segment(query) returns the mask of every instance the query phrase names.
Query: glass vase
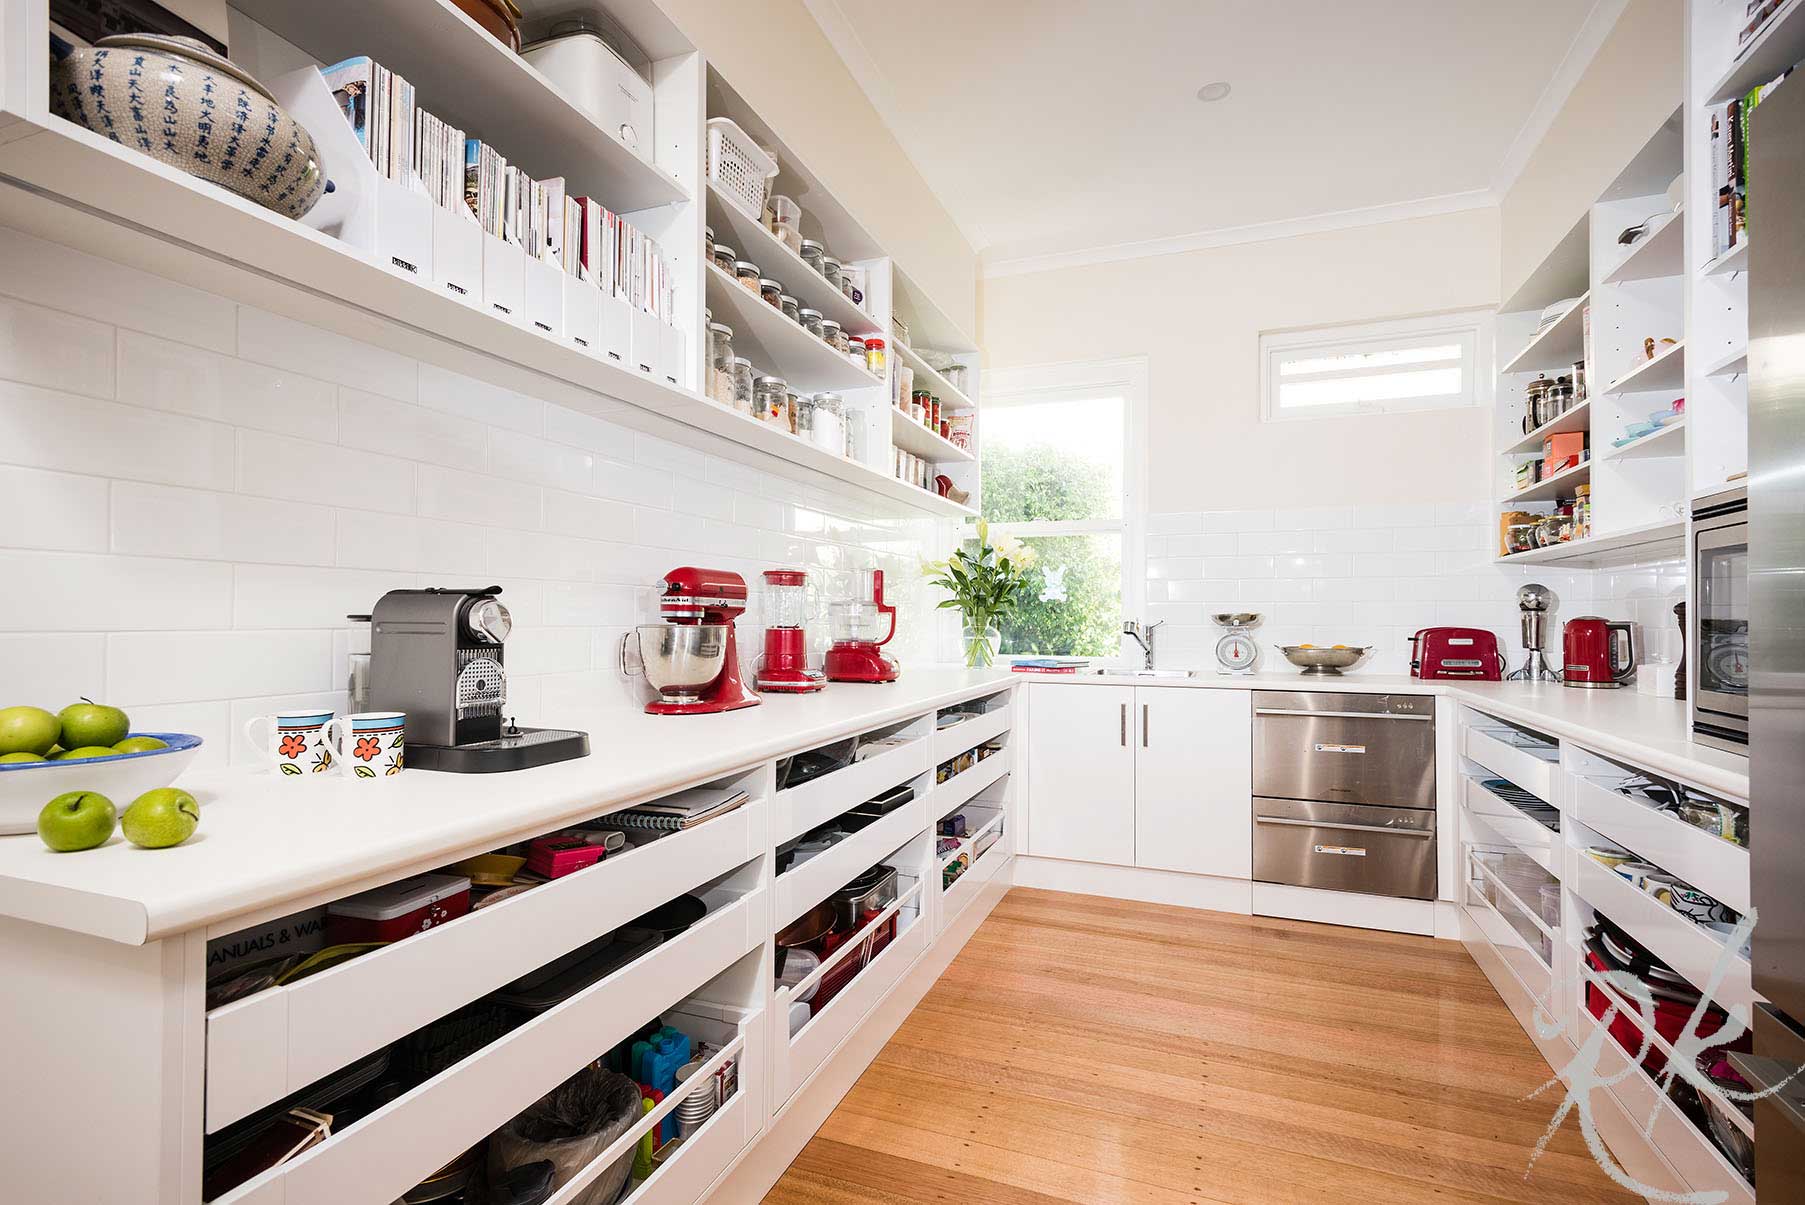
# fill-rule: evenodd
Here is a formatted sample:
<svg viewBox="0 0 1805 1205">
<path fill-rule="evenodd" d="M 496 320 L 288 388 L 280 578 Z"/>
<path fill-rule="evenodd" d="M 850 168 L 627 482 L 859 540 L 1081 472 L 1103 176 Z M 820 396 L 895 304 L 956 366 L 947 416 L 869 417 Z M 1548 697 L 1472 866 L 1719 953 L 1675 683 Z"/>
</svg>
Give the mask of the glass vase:
<svg viewBox="0 0 1805 1205">
<path fill-rule="evenodd" d="M 1001 635 L 999 630 L 993 623 L 980 629 L 968 623 L 963 628 L 962 635 L 966 667 L 971 668 L 988 668 L 995 664 L 1000 646 Z"/>
</svg>

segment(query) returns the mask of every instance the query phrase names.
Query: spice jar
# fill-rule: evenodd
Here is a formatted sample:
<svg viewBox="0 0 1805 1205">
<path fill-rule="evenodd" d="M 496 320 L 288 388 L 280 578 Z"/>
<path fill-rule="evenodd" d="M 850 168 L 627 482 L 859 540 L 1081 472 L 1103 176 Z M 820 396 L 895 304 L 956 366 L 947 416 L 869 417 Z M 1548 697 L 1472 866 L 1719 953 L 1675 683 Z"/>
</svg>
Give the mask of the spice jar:
<svg viewBox="0 0 1805 1205">
<path fill-rule="evenodd" d="M 839 261 L 831 257 L 824 255 L 821 268 L 822 273 L 828 282 L 838 289 L 841 281 L 841 266 Z"/>
<path fill-rule="evenodd" d="M 712 322 L 708 325 L 710 377 L 707 396 L 725 404 L 732 405 L 731 374 L 733 332 L 731 327 L 724 323 Z"/>
<path fill-rule="evenodd" d="M 762 299 L 774 308 L 781 309 L 782 287 L 780 282 L 771 278 L 760 278 L 759 283 L 759 292 Z"/>
<path fill-rule="evenodd" d="M 865 340 L 866 352 L 866 367 L 872 374 L 881 378 L 885 376 L 887 371 L 887 360 L 885 339 L 875 336 L 870 336 Z"/>
<path fill-rule="evenodd" d="M 1574 539 L 1588 538 L 1591 534 L 1591 521 L 1592 515 L 1591 488 L 1590 484 L 1582 484 L 1575 488 L 1574 519 Z"/>
<path fill-rule="evenodd" d="M 846 349 L 845 337 L 839 324 L 832 320 L 823 319 L 820 323 L 820 337 L 831 347 L 835 350 L 844 353 Z"/>
<path fill-rule="evenodd" d="M 754 414 L 767 424 L 789 429 L 787 383 L 783 378 L 774 376 L 761 376 L 756 379 L 754 398 Z"/>
<path fill-rule="evenodd" d="M 779 300 L 779 306 L 785 317 L 793 321 L 800 321 L 799 303 L 795 297 L 787 294 L 781 294 Z"/>
<path fill-rule="evenodd" d="M 798 434 L 803 400 L 797 393 L 789 392 L 786 397 L 788 428 L 791 434 Z"/>
<path fill-rule="evenodd" d="M 754 413 L 755 397 L 754 379 L 750 360 L 742 357 L 734 357 L 730 362 L 729 368 L 730 378 L 730 393 L 728 404 L 735 410 L 741 413 L 750 415 Z"/>
<path fill-rule="evenodd" d="M 734 271 L 739 284 L 754 295 L 758 295 L 760 290 L 760 271 L 758 265 L 750 261 L 741 260 L 736 261 Z"/>
<path fill-rule="evenodd" d="M 737 253 L 735 249 L 728 245 L 721 243 L 715 243 L 712 247 L 712 255 L 715 266 L 728 273 L 734 272 L 737 259 Z"/>
<path fill-rule="evenodd" d="M 798 310 L 798 319 L 809 332 L 817 337 L 822 337 L 822 317 L 819 311 L 814 309 L 803 307 Z"/>
<path fill-rule="evenodd" d="M 927 415 L 926 420 L 929 427 L 937 430 L 940 422 L 941 400 L 936 396 L 931 396 L 927 408 Z"/>
<path fill-rule="evenodd" d="M 801 256 L 805 263 L 817 273 L 824 273 L 823 263 L 825 256 L 825 247 L 820 241 L 805 239 L 801 239 L 800 250 Z"/>
</svg>

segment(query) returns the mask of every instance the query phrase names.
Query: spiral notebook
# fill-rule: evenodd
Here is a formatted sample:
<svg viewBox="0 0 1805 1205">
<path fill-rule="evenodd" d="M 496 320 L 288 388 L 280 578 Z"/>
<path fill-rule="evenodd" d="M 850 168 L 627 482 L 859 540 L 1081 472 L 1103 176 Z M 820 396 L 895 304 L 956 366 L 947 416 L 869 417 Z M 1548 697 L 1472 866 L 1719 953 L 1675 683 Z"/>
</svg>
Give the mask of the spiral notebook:
<svg viewBox="0 0 1805 1205">
<path fill-rule="evenodd" d="M 607 819 L 610 824 L 629 829 L 672 831 L 686 829 L 736 809 L 750 799 L 747 791 L 728 788 L 695 788 L 611 815 Z"/>
</svg>

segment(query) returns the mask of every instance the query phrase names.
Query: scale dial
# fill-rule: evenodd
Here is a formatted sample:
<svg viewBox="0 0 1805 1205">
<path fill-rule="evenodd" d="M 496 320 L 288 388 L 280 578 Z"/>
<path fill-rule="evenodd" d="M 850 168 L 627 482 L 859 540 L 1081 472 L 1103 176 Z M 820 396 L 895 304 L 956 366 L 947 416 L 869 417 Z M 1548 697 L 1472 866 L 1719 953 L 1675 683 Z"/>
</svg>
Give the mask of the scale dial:
<svg viewBox="0 0 1805 1205">
<path fill-rule="evenodd" d="M 1214 650 L 1224 672 L 1235 673 L 1252 673 L 1258 654 L 1258 649 L 1252 637 L 1244 631 L 1236 630 L 1229 632 L 1220 638 Z"/>
</svg>

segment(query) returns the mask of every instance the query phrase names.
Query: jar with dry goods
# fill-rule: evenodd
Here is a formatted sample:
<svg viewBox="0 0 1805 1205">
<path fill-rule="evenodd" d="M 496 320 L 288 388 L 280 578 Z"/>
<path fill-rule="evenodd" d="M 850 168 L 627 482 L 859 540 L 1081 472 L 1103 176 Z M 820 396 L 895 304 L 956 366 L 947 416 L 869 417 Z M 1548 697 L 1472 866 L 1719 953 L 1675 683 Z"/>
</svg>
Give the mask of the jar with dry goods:
<svg viewBox="0 0 1805 1205">
<path fill-rule="evenodd" d="M 800 318 L 799 304 L 796 298 L 787 294 L 781 294 L 779 300 L 779 307 L 786 318 L 799 322 Z"/>
<path fill-rule="evenodd" d="M 811 442 L 822 449 L 838 455 L 844 455 L 846 443 L 844 413 L 842 401 L 838 395 L 830 392 L 824 392 L 813 395 L 809 436 Z"/>
<path fill-rule="evenodd" d="M 764 422 L 787 430 L 789 426 L 787 382 L 782 378 L 774 376 L 760 376 L 755 380 L 754 414 Z"/>
<path fill-rule="evenodd" d="M 741 260 L 736 262 L 734 271 L 739 284 L 755 296 L 760 293 L 760 271 L 758 265 L 750 261 Z"/>
<path fill-rule="evenodd" d="M 881 378 L 886 375 L 887 365 L 886 344 L 883 338 L 869 335 L 866 340 L 866 368 L 874 375 Z"/>
<path fill-rule="evenodd" d="M 782 287 L 780 282 L 771 278 L 760 278 L 759 283 L 759 292 L 762 299 L 773 308 L 781 309 Z"/>
<path fill-rule="evenodd" d="M 822 337 L 822 316 L 819 311 L 811 308 L 803 307 L 798 309 L 798 319 L 805 329 L 817 337 Z"/>
<path fill-rule="evenodd" d="M 847 346 L 846 353 L 850 362 L 860 367 L 864 367 L 865 361 L 865 343 L 863 338 L 859 336 L 849 335 L 846 340 Z"/>
<path fill-rule="evenodd" d="M 754 414 L 755 400 L 754 377 L 750 360 L 743 357 L 734 357 L 729 364 L 730 384 L 728 404 L 736 411 L 749 415 Z"/>
<path fill-rule="evenodd" d="M 708 325 L 710 377 L 708 395 L 715 400 L 728 405 L 732 405 L 731 380 L 731 371 L 733 356 L 733 332 L 731 327 L 723 323 L 713 322 Z"/>
<path fill-rule="evenodd" d="M 712 256 L 715 266 L 730 274 L 734 272 L 737 259 L 737 251 L 727 244 L 717 243 L 712 246 Z"/>
<path fill-rule="evenodd" d="M 820 336 L 831 348 L 844 354 L 846 348 L 845 336 L 839 324 L 833 320 L 823 319 L 820 323 Z"/>
<path fill-rule="evenodd" d="M 818 274 L 824 274 L 823 264 L 825 256 L 825 245 L 816 240 L 802 239 L 800 246 L 800 254 L 805 263 Z"/>
<path fill-rule="evenodd" d="M 841 276 L 841 266 L 839 261 L 829 256 L 824 256 L 822 261 L 821 270 L 825 279 L 837 289 L 840 288 Z"/>
</svg>

